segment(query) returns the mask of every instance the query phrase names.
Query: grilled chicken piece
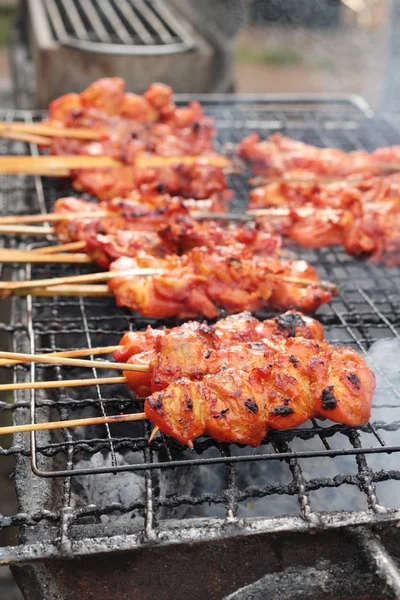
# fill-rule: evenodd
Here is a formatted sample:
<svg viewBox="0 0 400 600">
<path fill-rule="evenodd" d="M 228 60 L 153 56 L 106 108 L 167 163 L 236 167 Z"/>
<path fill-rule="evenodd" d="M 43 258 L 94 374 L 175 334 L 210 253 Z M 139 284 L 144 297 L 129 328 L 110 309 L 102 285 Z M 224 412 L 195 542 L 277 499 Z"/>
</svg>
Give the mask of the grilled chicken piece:
<svg viewBox="0 0 400 600">
<path fill-rule="evenodd" d="M 251 134 L 240 142 L 237 151 L 240 156 L 251 163 L 255 173 L 271 176 L 277 176 L 284 175 L 291 171 L 296 171 L 296 178 L 300 170 L 330 176 L 346 177 L 357 174 L 367 177 L 380 174 L 380 163 L 389 163 L 398 161 L 400 156 L 400 145 L 389 148 L 379 148 L 371 153 L 364 151 L 345 152 L 339 149 L 331 148 L 321 148 L 293 140 L 278 133 L 273 135 L 267 140 L 261 140 L 257 134 Z"/>
<path fill-rule="evenodd" d="M 170 219 L 168 223 L 158 229 L 158 234 L 174 252 L 181 254 L 199 246 L 211 248 L 225 247 L 240 244 L 244 247 L 242 255 L 250 257 L 254 255 L 261 256 L 272 256 L 281 245 L 281 237 L 258 229 L 251 226 L 237 225 L 223 227 L 218 223 L 211 220 L 200 222 L 187 215 L 178 215 L 174 218 Z"/>
<path fill-rule="evenodd" d="M 108 203 L 102 202 L 97 204 L 72 197 L 62 198 L 55 202 L 54 213 L 65 215 L 69 219 L 55 222 L 54 226 L 59 240 L 65 242 L 85 239 L 86 235 L 96 233 L 103 234 L 112 234 L 124 230 L 130 231 L 135 230 L 152 231 L 163 226 L 169 221 L 179 216 L 189 216 L 189 212 L 180 198 L 171 196 L 167 194 L 151 193 L 140 193 L 136 192 L 131 194 L 130 198 L 116 198 Z M 93 213 L 93 218 L 80 219 L 82 213 Z M 105 212 L 110 216 L 96 217 L 96 213 Z"/>
<path fill-rule="evenodd" d="M 104 78 L 95 82 L 80 94 L 68 94 L 51 103 L 49 109 L 49 124 L 67 127 L 88 127 L 100 132 L 102 136 L 101 140 L 91 141 L 56 138 L 52 141 L 51 152 L 58 155 L 79 154 L 110 156 L 127 164 L 124 168 L 105 170 L 77 170 L 74 174 L 74 188 L 84 190 L 103 200 L 110 200 L 117 196 L 125 196 L 134 190 L 156 189 L 159 184 L 163 184 L 165 191 L 189 198 L 208 198 L 213 192 L 227 191 L 227 183 L 222 169 L 201 166 L 187 167 L 183 165 L 169 168 L 136 170 L 133 166 L 137 156 L 142 154 L 164 156 L 195 155 L 213 155 L 212 139 L 214 135 L 212 119 L 204 115 L 199 102 L 191 102 L 187 106 L 179 108 L 172 102 L 172 90 L 164 84 L 155 83 L 141 96 L 125 92 L 125 82 L 119 78 Z"/>
<path fill-rule="evenodd" d="M 250 200 L 249 209 L 253 209 L 269 207 L 280 207 L 284 208 L 289 207 L 295 209 L 311 204 L 313 207 L 339 209 L 352 209 L 361 204 L 362 198 L 361 190 L 357 186 L 341 181 L 327 183 L 323 183 L 316 181 L 316 175 L 311 173 L 305 172 L 309 181 L 291 181 L 290 178 L 295 176 L 292 171 L 288 176 L 287 181 L 273 182 L 266 185 L 255 187 L 250 193 Z M 298 174 L 296 173 L 296 177 L 303 177 L 304 173 Z"/>
<path fill-rule="evenodd" d="M 213 327 L 204 322 L 189 322 L 172 329 L 153 329 L 149 326 L 144 332 L 127 332 L 120 341 L 122 348 L 114 353 L 115 361 L 148 364 L 151 369 L 148 373 L 129 371 L 124 372 L 130 388 L 140 395 L 147 395 L 168 385 L 171 381 L 181 377 L 202 377 L 206 373 L 217 372 L 220 368 L 246 364 L 250 360 L 257 360 L 268 351 L 264 341 L 273 339 L 276 343 L 282 339 L 299 336 L 322 341 L 324 333 L 322 325 L 318 321 L 294 311 L 289 311 L 278 317 L 262 322 L 252 316 L 247 312 L 221 319 Z"/>
<path fill-rule="evenodd" d="M 364 257 L 370 257 L 372 262 L 377 263 L 381 262 L 389 266 L 400 264 L 400 181 L 397 175 L 382 177 L 373 177 L 356 183 L 336 182 L 332 183 L 298 182 L 288 180 L 280 183 L 274 183 L 255 189 L 251 194 L 252 201 L 250 208 L 276 206 L 286 209 L 286 214 L 272 220 L 268 222 L 269 231 L 274 231 L 302 246 L 316 248 L 333 245 L 343 245 L 349 255 Z M 257 226 L 262 229 L 266 217 L 259 217 Z"/>
<path fill-rule="evenodd" d="M 86 241 L 86 251 L 102 268 L 108 268 L 113 261 L 122 256 L 135 257 L 142 253 L 161 258 L 171 254 L 181 254 L 197 246 L 203 246 L 213 250 L 218 250 L 218 246 L 229 246 L 234 245 L 239 249 L 241 256 L 250 258 L 254 255 L 271 256 L 280 246 L 281 237 L 241 225 L 225 228 L 211 221 L 206 224 L 193 219 L 179 198 L 166 197 L 160 195 L 160 208 L 153 208 L 150 203 L 144 204 L 128 199 L 124 200 L 116 199 L 104 207 L 103 202 L 97 207 L 92 203 L 72 198 L 64 198 L 57 201 L 54 212 L 68 216 L 66 221 L 56 222 L 56 230 L 61 241 Z M 80 213 L 94 214 L 99 210 L 110 212 L 110 216 L 79 218 Z"/>
<path fill-rule="evenodd" d="M 145 402 L 145 414 L 161 431 L 190 446 L 196 437 L 207 434 L 219 441 L 245 444 L 256 447 L 262 442 L 269 428 L 286 429 L 300 425 L 312 417 L 319 416 L 351 426 L 360 426 L 368 420 L 375 386 L 374 376 L 362 358 L 354 351 L 348 348 L 333 348 L 326 343 L 297 338 L 281 342 L 281 348 L 274 356 L 266 355 L 263 366 L 246 365 L 241 368 L 229 368 L 204 377 L 199 382 L 184 377 L 170 384 L 167 388 L 152 395 Z"/>
<path fill-rule="evenodd" d="M 332 293 L 318 286 L 318 277 L 314 269 L 304 261 L 283 261 L 270 257 L 254 257 L 250 259 L 241 257 L 247 250 L 239 245 L 232 247 L 215 249 L 211 252 L 205 248 L 195 248 L 185 255 L 180 257 L 172 255 L 163 260 L 149 256 L 133 258 L 121 258 L 111 265 L 110 269 L 116 272 L 142 267 L 157 268 L 163 271 L 161 275 L 138 277 L 115 277 L 109 281 L 109 287 L 115 295 L 117 304 L 138 311 L 147 316 L 173 316 L 186 317 L 202 315 L 208 318 L 216 318 L 222 309 L 229 313 L 239 312 L 246 310 L 253 312 L 270 307 L 285 309 L 298 307 L 307 312 L 311 312 L 332 298 Z M 296 277 L 317 282 L 314 287 L 283 280 L 287 277 Z"/>
<path fill-rule="evenodd" d="M 75 171 L 73 177 L 73 187 L 78 191 L 84 191 L 104 201 L 109 201 L 116 197 L 126 197 L 133 191 L 138 190 L 143 192 L 156 190 L 161 184 L 166 193 L 173 195 L 179 195 L 185 198 L 201 200 L 206 199 L 215 194 L 219 195 L 221 199 L 221 206 L 226 208 L 226 204 L 233 195 L 227 188 L 227 181 L 222 168 L 206 165 L 191 165 L 179 164 L 174 166 L 155 168 L 149 168 L 138 170 L 130 165 L 116 168 L 102 169 L 87 169 Z"/>
</svg>

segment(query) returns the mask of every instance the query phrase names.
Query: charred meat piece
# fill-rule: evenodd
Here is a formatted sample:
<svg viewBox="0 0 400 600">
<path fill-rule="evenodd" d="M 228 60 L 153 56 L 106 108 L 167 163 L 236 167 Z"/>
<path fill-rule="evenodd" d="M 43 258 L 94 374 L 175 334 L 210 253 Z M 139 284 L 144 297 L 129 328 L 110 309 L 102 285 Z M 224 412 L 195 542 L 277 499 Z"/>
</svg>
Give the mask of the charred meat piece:
<svg viewBox="0 0 400 600">
<path fill-rule="evenodd" d="M 196 248 L 181 257 L 173 255 L 163 259 L 148 256 L 133 258 L 121 258 L 111 265 L 111 270 L 115 272 L 147 267 L 161 269 L 163 274 L 153 276 L 115 277 L 109 281 L 109 287 L 114 294 L 118 305 L 130 308 L 148 316 L 173 316 L 186 317 L 202 315 L 208 318 L 218 317 L 222 309 L 229 314 L 248 310 L 252 312 L 270 307 L 281 309 L 298 308 L 307 312 L 313 312 L 322 304 L 330 300 L 333 294 L 318 283 L 319 279 L 314 269 L 304 261 L 284 261 L 269 257 L 242 258 L 242 248 L 239 246 L 215 249 L 211 252 L 205 248 Z M 311 282 L 309 286 L 296 282 L 297 278 Z"/>
<path fill-rule="evenodd" d="M 172 382 L 164 389 L 151 395 L 145 402 L 145 415 L 163 432 L 190 446 L 195 438 L 207 434 L 219 441 L 259 446 L 269 429 L 287 429 L 298 426 L 312 417 L 318 416 L 351 426 L 359 426 L 368 421 L 375 384 L 374 376 L 362 358 L 350 348 L 334 348 L 323 342 L 294 338 L 286 341 L 274 355 L 259 356 L 259 364 L 255 366 L 253 362 L 246 362 L 241 368 L 236 366 L 205 375 L 201 380 L 185 377 Z M 298 362 L 293 362 L 293 355 Z"/>
</svg>

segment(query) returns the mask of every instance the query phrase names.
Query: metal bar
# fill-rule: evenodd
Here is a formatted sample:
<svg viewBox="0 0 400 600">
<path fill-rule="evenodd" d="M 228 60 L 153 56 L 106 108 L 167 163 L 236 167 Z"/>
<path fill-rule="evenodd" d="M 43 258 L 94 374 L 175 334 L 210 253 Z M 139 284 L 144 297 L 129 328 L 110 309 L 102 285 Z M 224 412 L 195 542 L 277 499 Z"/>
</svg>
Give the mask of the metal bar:
<svg viewBox="0 0 400 600">
<path fill-rule="evenodd" d="M 358 110 L 367 117 L 372 118 L 374 113 L 367 103 L 361 96 L 354 94 L 337 94 L 315 93 L 312 94 L 302 93 L 293 94 L 289 93 L 276 93 L 226 94 L 222 93 L 214 94 L 185 94 L 181 93 L 175 95 L 175 101 L 184 103 L 196 99 L 202 103 L 216 105 L 223 104 L 228 106 L 241 103 L 245 104 L 268 103 L 272 104 L 277 103 L 286 103 L 290 105 L 302 104 L 307 105 L 318 103 L 328 105 L 334 103 L 352 106 Z"/>
<path fill-rule="evenodd" d="M 75 0 L 62 0 L 66 13 L 74 30 L 74 33 L 79 37 L 83 37 L 84 39 L 87 34 L 87 30 L 82 20 L 76 5 Z"/>
<path fill-rule="evenodd" d="M 392 558 L 379 540 L 378 536 L 368 529 L 364 527 L 352 529 L 352 533 L 358 541 L 364 556 L 370 565 L 383 581 L 388 589 L 392 592 L 394 598 L 400 599 L 400 572 L 398 567 Z"/>
<path fill-rule="evenodd" d="M 88 332 L 88 323 L 85 308 L 84 300 L 82 297 L 79 299 L 79 303 L 83 325 L 85 332 L 86 343 L 88 348 L 92 348 L 92 344 L 90 336 Z M 117 461 L 114 447 L 110 430 L 109 424 L 105 424 L 105 428 L 110 447 L 111 459 L 111 464 L 113 467 L 117 466 Z M 96 384 L 96 392 L 99 399 L 99 403 L 101 414 L 101 416 L 105 417 L 106 413 L 102 399 L 102 395 L 100 386 Z M 96 380 L 98 376 L 97 369 L 93 367 L 92 370 L 93 376 Z M 95 357 L 91 357 L 92 359 Z"/>
<path fill-rule="evenodd" d="M 154 9 L 153 3 L 145 0 L 135 0 L 135 9 L 139 12 L 141 16 L 151 27 L 157 34 L 162 42 L 165 44 L 170 44 L 175 41 L 163 23 Z"/>
<path fill-rule="evenodd" d="M 47 11 L 50 18 L 50 21 L 54 28 L 57 38 L 61 41 L 65 40 L 67 36 L 67 32 L 64 23 L 57 6 L 55 2 L 46 2 L 45 5 Z"/>
<path fill-rule="evenodd" d="M 110 43 L 111 39 L 98 14 L 96 6 L 94 3 L 95 0 L 76 0 L 79 4 L 82 10 L 86 16 L 94 31 L 98 37 L 101 42 Z M 86 35 L 87 38 L 87 32 Z"/>
<path fill-rule="evenodd" d="M 144 44 L 151 44 L 155 43 L 155 39 L 137 16 L 130 1 L 131 0 L 119 0 L 118 5 L 118 9 L 123 15 L 127 21 L 131 26 L 136 34 Z"/>
<path fill-rule="evenodd" d="M 103 2 L 98 4 L 98 8 L 103 14 L 107 20 L 110 24 L 114 31 L 114 35 L 118 36 L 122 42 L 127 43 L 134 43 L 133 39 L 128 32 L 125 26 L 121 20 L 114 6 L 112 0 L 107 2 Z"/>
<path fill-rule="evenodd" d="M 158 0 L 151 0 L 153 5 L 153 9 L 157 11 L 157 12 L 167 24 L 170 29 L 176 32 L 176 33 L 185 43 L 190 44 L 193 42 L 192 38 L 188 31 L 187 26 L 184 26 L 182 22 L 170 11 L 168 6 L 165 2 Z"/>
</svg>

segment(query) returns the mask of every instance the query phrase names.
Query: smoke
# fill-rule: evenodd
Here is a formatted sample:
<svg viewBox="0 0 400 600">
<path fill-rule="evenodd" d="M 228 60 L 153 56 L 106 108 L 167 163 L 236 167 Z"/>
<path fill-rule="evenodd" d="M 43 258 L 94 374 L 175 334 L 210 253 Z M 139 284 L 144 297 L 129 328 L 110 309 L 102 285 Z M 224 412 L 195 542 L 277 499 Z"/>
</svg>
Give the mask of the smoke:
<svg viewBox="0 0 400 600">
<path fill-rule="evenodd" d="M 371 420 L 375 428 L 381 436 L 387 446 L 399 446 L 400 412 L 400 339 L 382 339 L 372 345 L 367 356 L 367 361 L 370 367 L 374 371 L 376 378 L 376 390 L 374 395 Z M 377 492 L 380 503 L 391 508 L 398 508 L 400 504 L 400 482 L 395 481 L 377 483 Z M 379 455 L 371 455 L 367 457 L 368 465 L 375 471 L 384 470 L 399 470 L 399 453 L 388 454 L 384 453 Z M 373 441 L 369 435 L 368 445 L 372 445 Z"/>
<path fill-rule="evenodd" d="M 400 339 L 382 339 L 372 345 L 366 357 L 367 363 L 376 375 L 376 390 L 373 401 L 371 422 L 387 446 L 399 445 L 400 413 Z M 279 461 L 242 463 L 237 465 L 237 484 L 240 491 L 253 486 L 262 487 L 272 484 L 278 488 L 292 482 L 292 474 L 288 463 Z M 367 497 L 356 485 L 343 483 L 337 487 L 323 487 L 308 492 L 312 510 L 320 511 L 329 510 L 364 510 L 368 508 Z M 315 479 L 358 475 L 358 465 L 354 456 L 338 456 L 333 458 L 328 457 L 304 458 L 297 461 L 306 482 Z M 245 500 L 239 504 L 239 517 L 260 516 L 277 516 L 287 514 L 298 514 L 299 510 L 297 495 L 282 495 L 278 493 L 260 498 Z M 218 468 L 205 466 L 200 468 L 195 490 L 199 493 L 206 492 L 219 493 L 226 485 L 226 469 L 221 464 Z M 389 508 L 396 508 L 400 506 L 400 482 L 395 481 L 377 482 L 376 487 L 379 504 Z M 366 455 L 367 466 L 374 472 L 385 470 L 398 469 L 399 457 L 397 453 L 390 454 L 382 453 Z M 309 439 L 293 439 L 289 445 L 294 452 L 324 450 L 322 439 L 317 435 Z M 344 449 L 352 447 L 348 437 L 339 432 L 326 438 L 331 449 Z M 206 516 L 224 516 L 224 508 L 220 505 L 206 505 L 201 507 L 199 514 Z M 257 449 L 244 449 L 232 447 L 232 454 L 264 454 L 274 451 L 271 445 Z M 373 433 L 367 431 L 360 434 L 362 447 L 376 447 L 381 445 Z M 329 421 L 318 422 L 328 433 L 333 424 Z M 307 430 L 312 426 L 307 422 L 302 429 Z"/>
</svg>

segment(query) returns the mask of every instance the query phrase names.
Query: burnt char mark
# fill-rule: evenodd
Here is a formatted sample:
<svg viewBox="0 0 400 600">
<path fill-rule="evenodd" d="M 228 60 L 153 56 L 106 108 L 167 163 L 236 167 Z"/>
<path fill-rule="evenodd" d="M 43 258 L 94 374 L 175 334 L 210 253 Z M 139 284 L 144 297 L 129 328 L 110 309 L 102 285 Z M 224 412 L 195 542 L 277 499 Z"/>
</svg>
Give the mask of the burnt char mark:
<svg viewBox="0 0 400 600">
<path fill-rule="evenodd" d="M 227 409 L 223 409 L 218 415 L 213 415 L 213 418 L 217 419 L 226 418 L 226 414 L 229 412 L 229 408 L 225 408 Z"/>
<path fill-rule="evenodd" d="M 151 408 L 157 411 L 163 408 L 163 400 L 164 394 L 160 393 L 156 398 L 152 397 L 148 397 L 148 402 Z"/>
<path fill-rule="evenodd" d="M 192 410 L 193 408 L 193 403 L 191 399 L 189 397 L 186 402 L 186 406 L 188 410 Z"/>
<path fill-rule="evenodd" d="M 331 385 L 326 388 L 322 391 L 321 399 L 322 403 L 322 408 L 325 410 L 331 410 L 335 409 L 337 405 L 337 401 L 333 393 L 334 386 Z"/>
<path fill-rule="evenodd" d="M 347 378 L 353 385 L 356 389 L 359 389 L 360 387 L 360 380 L 357 374 L 355 373 L 350 373 Z"/>
<path fill-rule="evenodd" d="M 294 410 L 290 407 L 285 404 L 286 405 L 276 407 L 276 408 L 269 412 L 270 416 L 276 416 L 285 417 L 294 414 Z"/>
<path fill-rule="evenodd" d="M 163 183 L 159 183 L 156 189 L 159 194 L 162 194 L 166 192 L 166 189 L 164 184 Z"/>
<path fill-rule="evenodd" d="M 205 322 L 204 322 L 200 324 L 199 330 L 200 332 L 205 334 L 206 335 L 212 335 L 214 334 L 214 330 L 213 326 Z"/>
<path fill-rule="evenodd" d="M 301 326 L 299 327 L 306 325 L 299 313 L 294 312 L 292 313 L 287 313 L 280 316 L 276 318 L 277 325 L 282 331 L 286 331 L 289 333 L 289 337 L 295 337 L 296 333 L 296 326 Z"/>
<path fill-rule="evenodd" d="M 294 367 L 298 367 L 300 366 L 300 362 L 294 355 L 290 355 L 289 357 L 289 361 L 293 364 Z"/>
<path fill-rule="evenodd" d="M 204 358 L 207 359 L 211 356 L 211 351 L 209 348 L 205 354 L 204 353 Z"/>
<path fill-rule="evenodd" d="M 257 413 L 259 409 L 257 404 L 253 399 L 249 398 L 244 403 L 244 404 L 249 411 L 253 413 Z"/>
</svg>

